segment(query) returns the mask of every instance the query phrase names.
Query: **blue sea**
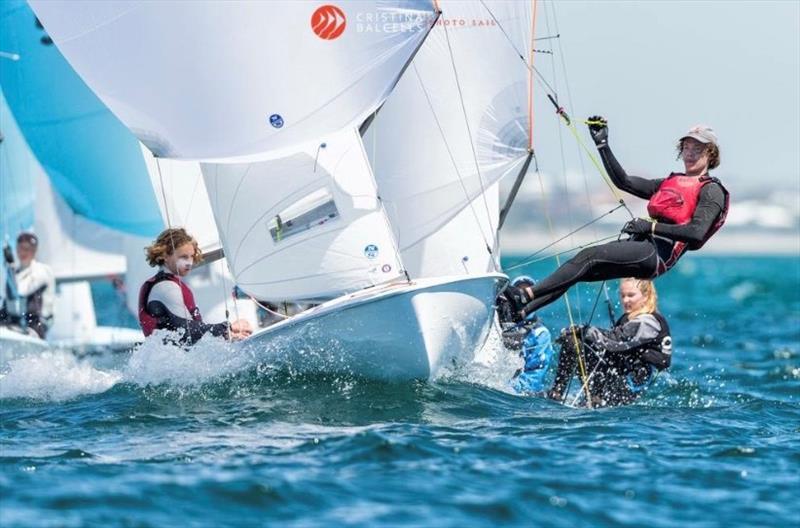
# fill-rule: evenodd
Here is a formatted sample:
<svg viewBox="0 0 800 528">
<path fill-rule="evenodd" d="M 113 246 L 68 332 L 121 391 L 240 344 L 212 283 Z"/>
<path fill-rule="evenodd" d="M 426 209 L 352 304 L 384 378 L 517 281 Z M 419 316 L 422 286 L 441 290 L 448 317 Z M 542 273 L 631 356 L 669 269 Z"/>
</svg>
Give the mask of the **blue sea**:
<svg viewBox="0 0 800 528">
<path fill-rule="evenodd" d="M 506 386 L 520 359 L 497 349 L 492 360 L 468 367 L 431 382 L 389 384 L 330 376 L 301 376 L 242 361 L 224 349 L 201 348 L 187 355 L 171 350 L 142 350 L 130 358 L 78 360 L 68 353 L 7 364 L 0 382 L 0 525 L 5 527 L 294 526 L 638 526 L 661 527 L 800 526 L 800 258 L 708 257 L 691 255 L 658 282 L 661 309 L 670 321 L 676 346 L 671 372 L 660 375 L 645 397 L 632 406 L 597 410 L 568 407 L 547 400 L 513 395 Z M 576 320 L 587 322 L 598 294 L 598 283 L 571 291 L 571 309 Z M 113 290 L 96 285 L 101 323 L 117 324 L 123 319 Z M 567 312 L 562 301 L 539 313 L 554 332 L 567 324 Z M 605 295 L 601 295 L 592 323 L 608 325 Z M 550 261 L 519 269 L 540 278 L 554 267 Z M 610 284 L 609 294 L 616 299 L 616 284 Z"/>
</svg>

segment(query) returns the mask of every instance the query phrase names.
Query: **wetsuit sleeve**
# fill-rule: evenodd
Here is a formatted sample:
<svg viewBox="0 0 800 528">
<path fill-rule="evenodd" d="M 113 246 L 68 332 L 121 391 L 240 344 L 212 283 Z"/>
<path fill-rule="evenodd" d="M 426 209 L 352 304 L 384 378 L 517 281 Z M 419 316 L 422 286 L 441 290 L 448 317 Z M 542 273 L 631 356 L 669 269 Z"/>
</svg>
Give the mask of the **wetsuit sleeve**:
<svg viewBox="0 0 800 528">
<path fill-rule="evenodd" d="M 676 225 L 657 222 L 655 229 L 655 234 L 669 238 L 673 240 L 685 242 L 691 247 L 700 245 L 709 231 L 714 225 L 719 215 L 724 208 L 725 198 L 721 187 L 715 183 L 708 183 L 702 188 L 698 199 L 698 204 L 690 222 L 686 224 Z"/>
<path fill-rule="evenodd" d="M 605 330 L 594 327 L 587 329 L 586 337 L 587 343 L 596 348 L 615 353 L 624 353 L 639 349 L 656 340 L 661 330 L 661 326 L 656 318 L 649 314 L 644 314 L 609 330 Z"/>
<path fill-rule="evenodd" d="M 216 336 L 225 336 L 227 333 L 227 323 L 208 324 L 190 319 L 180 317 L 169 311 L 161 301 L 149 301 L 147 305 L 147 312 L 158 319 L 158 326 L 172 331 L 183 329 L 185 332 L 180 342 L 191 345 L 197 342 L 204 334 L 209 333 Z"/>
<path fill-rule="evenodd" d="M 649 199 L 658 189 L 663 179 L 659 179 L 653 180 L 627 174 L 619 163 L 608 145 L 605 145 L 598 148 L 602 161 L 609 176 L 617 187 L 622 190 L 640 198 Z"/>
</svg>

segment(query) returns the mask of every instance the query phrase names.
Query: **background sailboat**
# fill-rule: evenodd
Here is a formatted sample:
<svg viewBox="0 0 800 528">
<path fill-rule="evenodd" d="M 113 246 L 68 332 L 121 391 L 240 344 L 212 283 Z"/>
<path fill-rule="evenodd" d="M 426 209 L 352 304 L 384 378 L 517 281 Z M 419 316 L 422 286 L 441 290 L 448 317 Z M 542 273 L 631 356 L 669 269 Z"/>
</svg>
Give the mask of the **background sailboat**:
<svg viewBox="0 0 800 528">
<path fill-rule="evenodd" d="M 71 348 L 128 347 L 143 338 L 138 329 L 97 326 L 88 280 L 105 279 L 132 271 L 125 254 L 129 247 L 136 267 L 144 269 L 142 249 L 164 226 L 140 144 L 73 71 L 25 2 L 9 1 L 0 6 L 0 49 L 11 50 L 18 60 L 0 60 L 0 83 L 24 138 L 17 147 L 25 150 L 25 162 L 9 168 L 9 173 L 26 175 L 35 182 L 36 207 L 31 210 L 42 243 L 37 258 L 53 267 L 58 282 L 54 326 L 48 336 L 51 342 Z M 216 284 L 204 287 L 202 273 L 195 278 L 199 307 L 222 320 L 225 309 L 207 310 L 225 305 Z M 140 283 L 134 270 L 134 288 Z M 213 290 L 213 304 L 206 299 Z"/>
</svg>

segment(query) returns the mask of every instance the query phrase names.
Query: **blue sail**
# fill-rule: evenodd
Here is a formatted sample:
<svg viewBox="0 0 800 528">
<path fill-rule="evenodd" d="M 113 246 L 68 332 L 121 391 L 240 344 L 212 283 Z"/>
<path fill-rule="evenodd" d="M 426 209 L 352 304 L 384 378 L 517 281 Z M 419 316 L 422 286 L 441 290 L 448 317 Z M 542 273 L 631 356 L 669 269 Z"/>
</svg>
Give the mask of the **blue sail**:
<svg viewBox="0 0 800 528">
<path fill-rule="evenodd" d="M 10 112 L 3 95 L 0 89 L 0 133 L 2 133 L 2 142 L 0 142 L 0 235 L 10 240 L 0 240 L 0 244 L 8 241 L 13 246 L 13 240 L 20 231 L 30 229 L 33 225 L 34 220 L 35 178 L 36 174 L 28 168 L 36 165 Z"/>
<path fill-rule="evenodd" d="M 52 42 L 27 4 L 21 0 L 4 0 L 0 5 L 0 85 L 13 115 L 31 150 L 47 173 L 53 185 L 75 213 L 106 226 L 129 234 L 152 237 L 164 227 L 138 142 L 129 130 L 114 116 L 77 75 Z"/>
</svg>

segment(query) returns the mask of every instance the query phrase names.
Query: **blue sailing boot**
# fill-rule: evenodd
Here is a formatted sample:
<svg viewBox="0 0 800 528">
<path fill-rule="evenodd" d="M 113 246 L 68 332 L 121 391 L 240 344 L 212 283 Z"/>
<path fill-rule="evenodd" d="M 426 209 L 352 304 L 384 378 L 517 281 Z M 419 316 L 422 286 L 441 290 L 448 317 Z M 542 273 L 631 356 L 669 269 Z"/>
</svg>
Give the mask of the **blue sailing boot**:
<svg viewBox="0 0 800 528">
<path fill-rule="evenodd" d="M 528 316 L 533 323 L 528 334 L 523 341 L 520 354 L 524 359 L 524 366 L 511 381 L 512 388 L 516 393 L 529 395 L 545 393 L 545 378 L 554 355 L 554 351 L 549 330 L 537 320 L 535 313 Z"/>
</svg>

